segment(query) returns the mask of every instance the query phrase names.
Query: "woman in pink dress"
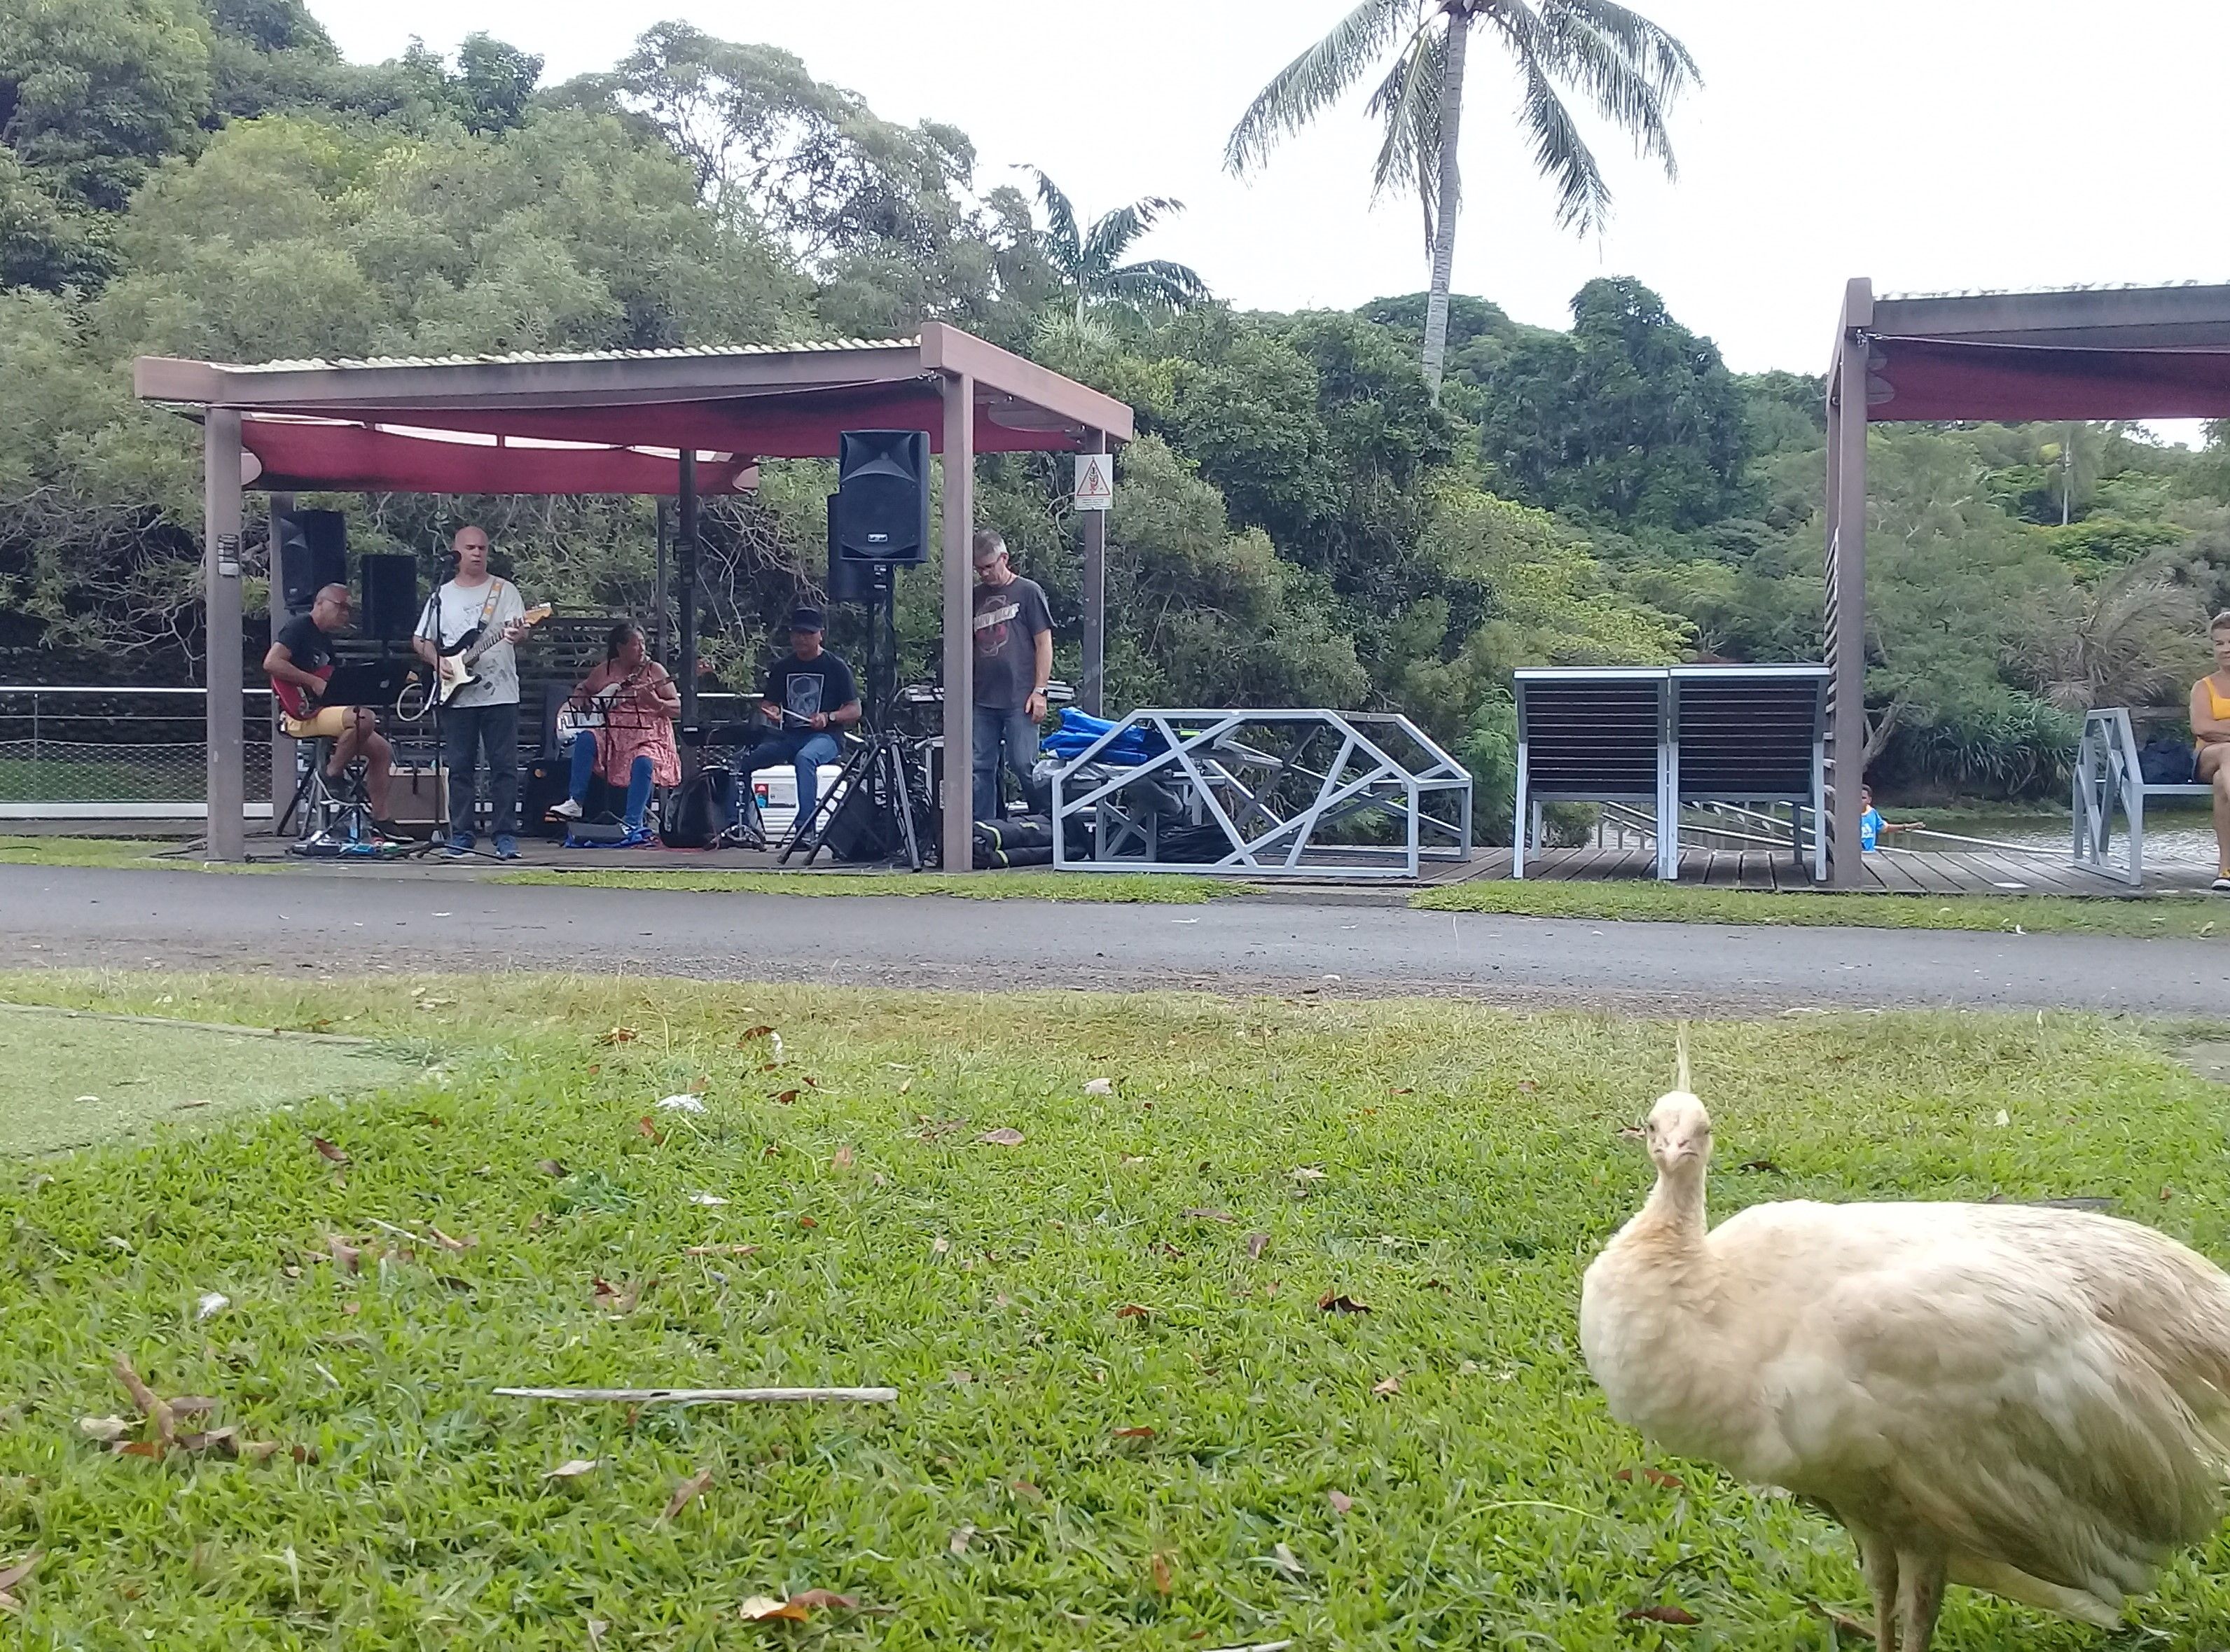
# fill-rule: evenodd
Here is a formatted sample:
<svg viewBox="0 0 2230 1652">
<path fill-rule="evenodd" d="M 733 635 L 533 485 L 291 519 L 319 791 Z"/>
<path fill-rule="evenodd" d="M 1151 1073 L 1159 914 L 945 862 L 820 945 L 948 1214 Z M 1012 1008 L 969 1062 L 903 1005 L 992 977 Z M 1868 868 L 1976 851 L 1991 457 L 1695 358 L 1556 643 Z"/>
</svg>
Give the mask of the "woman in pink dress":
<svg viewBox="0 0 2230 1652">
<path fill-rule="evenodd" d="M 599 775 L 611 787 L 626 788 L 625 836 L 617 846 L 635 846 L 652 839 L 644 820 L 653 787 L 678 785 L 681 772 L 674 730 L 682 708 L 678 689 L 663 666 L 648 659 L 644 632 L 630 620 L 615 626 L 608 640 L 606 661 L 583 678 L 567 704 L 578 712 L 602 712 L 602 727 L 582 730 L 573 739 L 570 795 L 549 812 L 555 818 L 571 821 L 583 817 L 590 778 Z"/>
</svg>

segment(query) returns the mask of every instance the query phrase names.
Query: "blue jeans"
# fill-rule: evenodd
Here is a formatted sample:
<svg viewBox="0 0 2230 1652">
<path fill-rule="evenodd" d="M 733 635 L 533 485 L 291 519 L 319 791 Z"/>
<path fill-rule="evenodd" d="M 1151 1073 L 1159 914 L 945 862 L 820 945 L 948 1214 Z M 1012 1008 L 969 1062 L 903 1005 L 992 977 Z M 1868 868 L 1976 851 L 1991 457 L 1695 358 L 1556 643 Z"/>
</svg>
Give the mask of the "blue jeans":
<svg viewBox="0 0 2230 1652">
<path fill-rule="evenodd" d="M 1035 804 L 1035 787 L 1031 770 L 1039 753 L 1039 724 L 1022 710 L 1009 710 L 979 705 L 973 709 L 973 805 L 975 820 L 987 822 L 998 819 L 1000 769 L 1002 760 L 1019 781 L 1025 800 Z"/>
<path fill-rule="evenodd" d="M 630 831 L 641 831 L 653 785 L 654 765 L 648 754 L 638 754 L 631 766 L 623 822 Z M 577 735 L 572 744 L 570 794 L 575 803 L 585 803 L 589 783 L 596 772 L 598 748 L 595 732 L 583 730 Z"/>
<path fill-rule="evenodd" d="M 837 758 L 841 747 L 834 732 L 800 730 L 777 734 L 764 740 L 740 760 L 738 810 L 744 807 L 744 800 L 752 795 L 749 777 L 764 769 L 793 763 L 796 783 L 797 821 L 801 826 L 818 803 L 817 768 Z"/>
</svg>

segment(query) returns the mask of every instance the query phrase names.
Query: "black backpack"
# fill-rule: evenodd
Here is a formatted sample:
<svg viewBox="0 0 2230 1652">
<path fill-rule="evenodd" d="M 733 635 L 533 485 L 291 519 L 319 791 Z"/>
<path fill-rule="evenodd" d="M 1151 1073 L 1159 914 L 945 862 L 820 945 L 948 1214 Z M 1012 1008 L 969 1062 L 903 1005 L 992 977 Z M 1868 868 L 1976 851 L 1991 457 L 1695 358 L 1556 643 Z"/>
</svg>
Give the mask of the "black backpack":
<svg viewBox="0 0 2230 1652">
<path fill-rule="evenodd" d="M 676 849 L 706 849 L 712 846 L 732 818 L 734 776 L 725 768 L 707 768 L 686 781 L 674 794 L 661 826 L 661 840 L 666 847 Z"/>
</svg>

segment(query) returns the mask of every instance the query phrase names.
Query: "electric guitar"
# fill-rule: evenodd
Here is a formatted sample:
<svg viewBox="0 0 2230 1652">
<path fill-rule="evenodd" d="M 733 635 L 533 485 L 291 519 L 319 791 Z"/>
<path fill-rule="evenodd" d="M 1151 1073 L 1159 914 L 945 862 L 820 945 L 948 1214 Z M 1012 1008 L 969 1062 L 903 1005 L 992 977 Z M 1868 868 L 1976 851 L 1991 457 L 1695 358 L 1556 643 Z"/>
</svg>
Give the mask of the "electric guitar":
<svg viewBox="0 0 2230 1652">
<path fill-rule="evenodd" d="M 303 722 L 315 714 L 319 708 L 307 698 L 306 691 L 299 685 L 274 678 L 270 680 L 274 693 L 287 717 Z M 308 673 L 317 678 L 321 685 L 330 681 L 335 668 L 332 662 Z"/>
<path fill-rule="evenodd" d="M 476 624 L 454 644 L 439 651 L 435 697 L 441 704 L 448 704 L 456 693 L 476 678 L 472 668 L 489 649 L 504 640 L 502 627 L 491 630 Z M 554 606 L 545 602 L 525 611 L 518 622 L 530 629 L 552 616 Z"/>
<path fill-rule="evenodd" d="M 602 730 L 607 726 L 609 713 L 625 684 L 614 683 L 588 699 L 583 705 L 569 700 L 561 706 L 554 721 L 555 741 L 562 748 L 568 748 L 581 731 Z"/>
</svg>

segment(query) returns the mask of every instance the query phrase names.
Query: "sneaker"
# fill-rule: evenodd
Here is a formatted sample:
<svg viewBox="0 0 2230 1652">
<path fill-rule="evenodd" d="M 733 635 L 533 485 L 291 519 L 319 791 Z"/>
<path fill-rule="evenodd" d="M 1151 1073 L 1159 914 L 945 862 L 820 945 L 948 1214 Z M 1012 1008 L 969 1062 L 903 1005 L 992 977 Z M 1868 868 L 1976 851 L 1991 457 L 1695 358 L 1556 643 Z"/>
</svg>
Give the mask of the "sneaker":
<svg viewBox="0 0 2230 1652">
<path fill-rule="evenodd" d="M 519 852 L 515 839 L 508 834 L 496 836 L 494 842 L 495 854 L 499 859 L 507 861 L 519 859 Z"/>
<path fill-rule="evenodd" d="M 2214 892 L 2230 893 L 2230 867 L 2221 870 L 2212 884 L 2211 888 Z"/>
<path fill-rule="evenodd" d="M 616 841 L 612 846 L 623 849 L 653 845 L 658 841 L 657 833 L 647 826 L 630 828 L 622 839 Z"/>
<path fill-rule="evenodd" d="M 451 836 L 442 852 L 443 858 L 454 860 L 466 858 L 474 853 L 475 841 L 470 834 Z"/>
<path fill-rule="evenodd" d="M 547 813 L 550 818 L 570 821 L 581 820 L 584 812 L 583 803 L 570 797 L 550 807 Z"/>
</svg>

